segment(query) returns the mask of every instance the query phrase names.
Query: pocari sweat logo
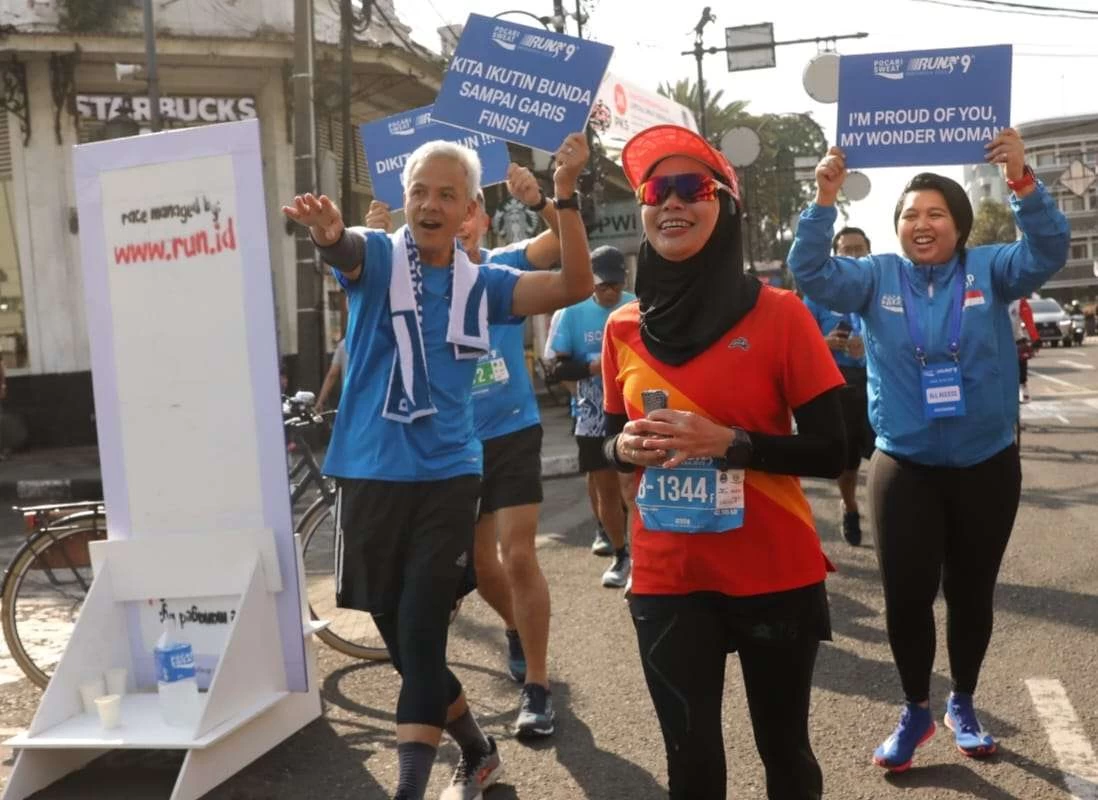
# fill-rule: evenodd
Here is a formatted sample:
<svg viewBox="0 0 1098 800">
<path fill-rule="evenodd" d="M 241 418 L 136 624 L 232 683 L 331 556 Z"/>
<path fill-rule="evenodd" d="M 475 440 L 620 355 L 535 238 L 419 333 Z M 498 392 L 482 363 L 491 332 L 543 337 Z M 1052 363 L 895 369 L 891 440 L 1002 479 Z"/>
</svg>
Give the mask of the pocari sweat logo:
<svg viewBox="0 0 1098 800">
<path fill-rule="evenodd" d="M 388 129 L 390 134 L 404 136 L 415 134 L 415 126 L 411 118 L 402 118 L 404 119 L 393 120 L 388 123 Z"/>
<path fill-rule="evenodd" d="M 886 59 L 875 59 L 873 63 L 874 76 L 895 80 L 903 79 L 904 75 L 903 70 L 903 60 L 899 58 L 888 58 Z"/>
<path fill-rule="evenodd" d="M 493 42 L 504 49 L 513 52 L 516 48 L 516 43 L 522 32 L 516 29 L 501 25 L 497 25 L 493 29 L 491 36 Z"/>
<path fill-rule="evenodd" d="M 895 313 L 904 313 L 903 300 L 902 296 L 893 294 L 885 294 L 881 296 L 880 305 L 882 309 Z"/>
</svg>

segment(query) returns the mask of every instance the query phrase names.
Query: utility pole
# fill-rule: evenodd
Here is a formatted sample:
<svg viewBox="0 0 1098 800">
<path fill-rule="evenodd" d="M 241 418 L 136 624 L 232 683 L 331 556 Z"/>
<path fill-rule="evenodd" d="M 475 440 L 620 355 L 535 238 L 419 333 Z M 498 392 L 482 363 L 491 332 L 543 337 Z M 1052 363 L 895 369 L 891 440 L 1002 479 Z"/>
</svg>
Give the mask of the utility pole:
<svg viewBox="0 0 1098 800">
<path fill-rule="evenodd" d="M 143 9 L 143 15 L 146 51 L 146 65 L 151 131 L 156 132 L 161 131 L 163 126 L 160 105 L 160 98 L 154 14 L 152 0 L 144 0 Z"/>
<path fill-rule="evenodd" d="M 584 24 L 587 20 L 587 16 L 584 14 L 582 6 L 582 0 L 576 0 L 576 9 L 575 16 L 577 23 L 577 38 L 583 38 L 583 28 Z"/>
<path fill-rule="evenodd" d="M 698 118 L 700 133 L 703 139 L 707 139 L 707 131 L 706 118 L 707 114 L 702 59 L 704 49 L 702 45 L 704 28 L 709 23 L 715 21 L 716 17 L 711 12 L 711 6 L 703 9 L 700 20 L 694 29 L 695 35 L 695 46 L 692 52 L 696 56 L 698 75 Z"/>
<path fill-rule="evenodd" d="M 353 72 L 352 49 L 354 38 L 354 14 L 351 0 L 340 0 L 341 40 L 341 113 L 343 130 L 342 143 L 342 167 L 340 197 L 340 207 L 346 218 L 357 219 L 357 209 L 355 209 L 352 188 L 352 170 L 354 135 L 351 118 L 351 103 Z"/>
<path fill-rule="evenodd" d="M 565 31 L 565 22 L 566 18 L 563 6 L 563 0 L 554 0 L 553 4 L 554 8 L 552 21 L 556 32 L 563 34 Z"/>
<path fill-rule="evenodd" d="M 315 115 L 313 88 L 314 65 L 313 50 L 313 0 L 294 0 L 295 25 L 294 62 L 292 77 L 294 117 L 295 194 L 316 192 Z M 317 261 L 317 255 L 308 230 L 302 226 L 295 226 L 295 264 L 297 307 L 297 351 L 296 382 L 300 388 L 319 389 L 323 362 L 322 277 Z"/>
</svg>

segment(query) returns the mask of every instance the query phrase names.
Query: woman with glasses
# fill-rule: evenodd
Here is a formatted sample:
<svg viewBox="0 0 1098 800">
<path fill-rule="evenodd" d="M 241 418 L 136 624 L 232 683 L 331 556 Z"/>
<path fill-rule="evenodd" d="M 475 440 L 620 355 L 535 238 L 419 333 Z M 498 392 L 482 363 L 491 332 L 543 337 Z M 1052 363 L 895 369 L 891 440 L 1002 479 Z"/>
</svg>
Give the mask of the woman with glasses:
<svg viewBox="0 0 1098 800">
<path fill-rule="evenodd" d="M 602 363 L 608 431 L 605 454 L 622 472 L 633 472 L 637 512 L 632 529 L 634 561 L 630 603 L 643 669 L 665 742 L 672 800 L 723 800 L 727 793 L 721 710 L 727 655 L 738 652 L 757 746 L 766 771 L 768 797 L 774 800 L 815 800 L 822 796 L 822 776 L 807 735 L 811 678 L 819 642 L 832 636 L 824 581 L 829 564 L 820 547 L 811 512 L 797 476 L 837 477 L 844 465 L 844 437 L 839 392 L 844 382 L 809 312 L 793 293 L 765 286 L 744 273 L 738 183 L 730 163 L 695 132 L 665 124 L 644 130 L 627 143 L 621 156 L 625 173 L 638 195 L 645 237 L 638 256 L 635 302 L 619 308 L 609 318 L 603 340 Z"/>
</svg>

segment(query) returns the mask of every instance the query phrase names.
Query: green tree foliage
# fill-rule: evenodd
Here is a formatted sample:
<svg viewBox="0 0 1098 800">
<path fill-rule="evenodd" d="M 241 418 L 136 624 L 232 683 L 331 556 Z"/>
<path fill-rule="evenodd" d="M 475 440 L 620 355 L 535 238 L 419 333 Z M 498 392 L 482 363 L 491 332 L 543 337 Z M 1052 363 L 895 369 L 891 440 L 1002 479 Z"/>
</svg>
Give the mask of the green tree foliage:
<svg viewBox="0 0 1098 800">
<path fill-rule="evenodd" d="M 967 244 L 973 246 L 996 243 L 1005 243 L 1014 241 L 1017 237 L 1013 214 L 1007 206 L 1000 202 L 990 199 L 984 198 L 975 213 L 973 225 Z"/>
</svg>

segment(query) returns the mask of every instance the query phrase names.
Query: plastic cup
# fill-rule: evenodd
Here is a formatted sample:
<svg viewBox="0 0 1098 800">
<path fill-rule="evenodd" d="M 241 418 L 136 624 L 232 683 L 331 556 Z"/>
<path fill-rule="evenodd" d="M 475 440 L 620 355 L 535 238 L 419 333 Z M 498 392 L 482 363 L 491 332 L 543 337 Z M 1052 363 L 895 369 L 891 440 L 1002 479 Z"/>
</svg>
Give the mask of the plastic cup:
<svg viewBox="0 0 1098 800">
<path fill-rule="evenodd" d="M 102 729 L 113 729 L 118 727 L 120 723 L 121 697 L 116 694 L 108 694 L 94 700 L 99 717 Z"/>
<path fill-rule="evenodd" d="M 116 667 L 107 670 L 105 674 L 106 682 L 106 693 L 112 695 L 123 695 L 127 693 L 127 684 L 128 670 L 124 667 Z"/>
<path fill-rule="evenodd" d="M 79 686 L 81 698 L 85 713 L 93 714 L 96 713 L 96 699 L 107 694 L 105 680 L 103 676 L 87 680 Z"/>
</svg>

